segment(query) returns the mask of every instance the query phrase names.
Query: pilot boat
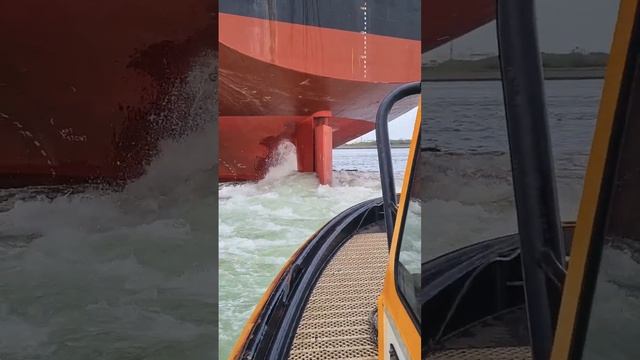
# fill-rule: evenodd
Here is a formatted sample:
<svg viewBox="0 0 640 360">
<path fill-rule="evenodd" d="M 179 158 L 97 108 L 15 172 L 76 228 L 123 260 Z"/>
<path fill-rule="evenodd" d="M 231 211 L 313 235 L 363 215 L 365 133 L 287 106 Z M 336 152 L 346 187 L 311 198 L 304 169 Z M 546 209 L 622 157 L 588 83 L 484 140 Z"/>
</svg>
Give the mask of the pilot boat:
<svg viewBox="0 0 640 360">
<path fill-rule="evenodd" d="M 382 102 L 375 122 L 384 197 L 354 206 L 327 223 L 296 252 L 270 285 L 245 327 L 231 355 L 231 359 L 313 359 L 320 358 L 421 359 L 577 359 L 604 352 L 615 352 L 618 358 L 637 358 L 640 350 L 632 340 L 621 350 L 614 329 L 633 334 L 637 328 L 637 276 L 640 234 L 638 201 L 640 178 L 637 163 L 639 148 L 640 74 L 637 54 L 640 49 L 639 0 L 622 0 L 590 156 L 580 208 L 575 222 L 560 220 L 543 89 L 543 81 L 532 0 L 498 2 L 496 9 L 503 85 L 519 232 L 477 242 L 423 262 L 415 255 L 426 245 L 428 229 L 421 226 L 421 205 L 424 201 L 426 144 L 420 142 L 421 132 L 426 130 L 419 111 L 399 202 L 396 206 L 385 129 L 389 103 L 419 89 L 416 84 L 397 89 Z M 618 274 L 621 278 L 609 282 L 624 289 L 618 297 L 630 299 L 628 309 L 606 307 L 608 295 L 603 288 L 616 259 L 637 264 Z M 609 319 L 605 332 L 593 320 L 599 317 Z"/>
<path fill-rule="evenodd" d="M 402 103 L 407 96 L 420 93 L 421 87 L 418 82 L 397 87 L 381 101 L 375 117 L 376 138 L 383 194 L 382 198 L 369 200 L 345 210 L 320 229 L 293 254 L 267 289 L 243 329 L 229 357 L 235 359 L 416 359 L 421 357 L 420 259 L 421 205 L 424 198 L 424 188 L 421 183 L 425 177 L 424 152 L 429 150 L 421 145 L 421 105 L 417 113 L 402 189 L 398 201 L 394 184 L 387 125 L 394 104 Z M 491 20 L 491 10 L 475 13 L 465 12 L 465 18 L 473 18 L 472 22 L 455 28 L 455 38 Z M 436 38 L 422 43 L 423 52 L 438 45 L 444 39 Z M 435 15 L 443 12 L 430 12 L 423 9 L 423 18 L 439 21 Z M 483 9 L 493 9 L 492 2 L 483 1 Z M 462 6 L 461 0 L 450 3 L 455 9 Z"/>
</svg>

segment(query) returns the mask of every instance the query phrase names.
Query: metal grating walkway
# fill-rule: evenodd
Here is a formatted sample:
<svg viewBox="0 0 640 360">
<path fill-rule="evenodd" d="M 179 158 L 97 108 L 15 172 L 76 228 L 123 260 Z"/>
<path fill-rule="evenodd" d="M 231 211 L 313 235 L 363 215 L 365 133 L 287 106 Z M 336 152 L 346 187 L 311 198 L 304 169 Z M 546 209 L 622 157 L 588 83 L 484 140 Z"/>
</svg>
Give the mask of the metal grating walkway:
<svg viewBox="0 0 640 360">
<path fill-rule="evenodd" d="M 387 264 L 388 253 L 386 233 L 370 233 L 355 235 L 340 249 L 323 272 L 311 295 L 309 302 L 306 307 L 296 333 L 289 357 L 294 360 L 321 359 L 377 359 L 377 345 L 373 338 L 370 318 L 376 306 L 377 298 L 381 291 Z"/>
<path fill-rule="evenodd" d="M 532 359 L 530 347 L 526 346 L 520 347 L 498 347 L 476 348 L 449 350 L 438 352 L 427 356 L 426 359 L 431 360 L 443 360 L 447 359 L 458 360 L 528 360 Z"/>
</svg>

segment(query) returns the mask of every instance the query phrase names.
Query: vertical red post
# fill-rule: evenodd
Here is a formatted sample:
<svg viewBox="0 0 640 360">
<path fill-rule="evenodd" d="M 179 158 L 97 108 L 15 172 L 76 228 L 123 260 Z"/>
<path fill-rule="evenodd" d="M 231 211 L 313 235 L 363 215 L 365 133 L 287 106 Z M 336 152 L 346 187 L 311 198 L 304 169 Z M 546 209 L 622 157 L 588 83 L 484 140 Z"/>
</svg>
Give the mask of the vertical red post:
<svg viewBox="0 0 640 360">
<path fill-rule="evenodd" d="M 320 118 L 316 120 L 316 125 L 314 131 L 314 143 L 315 147 L 314 151 L 315 161 L 315 168 L 320 184 L 324 185 L 331 184 L 332 180 L 332 151 L 333 147 L 332 128 L 329 126 L 326 118 Z"/>
<path fill-rule="evenodd" d="M 314 155 L 315 150 L 314 141 L 315 134 L 314 131 L 315 121 L 311 116 L 296 125 L 295 133 L 298 169 L 299 172 L 313 172 L 315 169 L 314 164 L 315 160 Z"/>
</svg>

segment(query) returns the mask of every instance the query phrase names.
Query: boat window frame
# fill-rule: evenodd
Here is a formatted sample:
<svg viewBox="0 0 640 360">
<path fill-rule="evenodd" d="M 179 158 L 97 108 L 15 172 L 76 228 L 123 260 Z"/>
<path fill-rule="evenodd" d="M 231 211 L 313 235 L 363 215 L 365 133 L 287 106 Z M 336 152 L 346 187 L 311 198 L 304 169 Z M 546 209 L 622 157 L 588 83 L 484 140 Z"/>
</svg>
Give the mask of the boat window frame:
<svg viewBox="0 0 640 360">
<path fill-rule="evenodd" d="M 611 201 L 620 151 L 630 98 L 634 81 L 640 82 L 640 78 L 637 74 L 640 70 L 640 4 L 638 0 L 621 0 L 618 11 L 618 17 L 610 53 L 591 152 L 585 176 L 585 181 L 571 251 L 571 256 L 566 279 L 563 288 L 560 308 L 551 357 L 554 360 L 581 358 L 585 349 L 593 302 L 596 292 L 598 274 L 599 275 L 608 215 L 611 208 Z"/>
<path fill-rule="evenodd" d="M 421 150 L 421 137 L 422 123 L 421 119 L 417 123 L 418 128 L 417 131 L 417 139 L 415 143 L 415 150 L 411 159 L 409 159 L 411 164 L 409 171 L 409 180 L 407 185 L 406 194 L 404 203 L 400 204 L 402 208 L 402 217 L 399 222 L 399 226 L 397 238 L 393 272 L 395 290 L 402 304 L 409 316 L 415 326 L 416 330 L 420 330 L 421 321 L 414 312 L 409 300 L 406 297 L 400 286 L 399 276 L 400 276 L 399 270 L 400 258 L 399 260 L 403 239 L 404 231 L 408 209 L 411 198 L 411 192 L 413 188 L 415 177 L 415 170 L 418 157 Z M 418 307 L 421 304 L 417 303 Z M 419 110 L 418 115 L 421 113 Z"/>
</svg>

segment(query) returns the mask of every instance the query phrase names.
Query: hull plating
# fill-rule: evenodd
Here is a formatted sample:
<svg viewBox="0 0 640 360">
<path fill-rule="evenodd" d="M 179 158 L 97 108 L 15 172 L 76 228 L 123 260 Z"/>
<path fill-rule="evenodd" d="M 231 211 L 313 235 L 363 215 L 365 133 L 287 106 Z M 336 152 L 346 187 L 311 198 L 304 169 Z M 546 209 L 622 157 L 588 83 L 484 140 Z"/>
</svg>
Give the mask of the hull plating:
<svg viewBox="0 0 640 360">
<path fill-rule="evenodd" d="M 193 109 L 204 86 L 214 87 L 209 78 L 216 49 L 217 22 L 216 17 L 217 1 L 193 0 L 176 1 L 124 0 L 91 2 L 41 1 L 28 0 L 19 2 L 4 2 L 0 7 L 0 46 L 3 50 L 0 63 L 0 187 L 97 181 L 118 182 L 140 175 L 146 162 L 156 153 L 159 139 L 184 133 L 198 121 L 212 121 L 214 114 L 204 112 L 194 115 Z"/>
</svg>

